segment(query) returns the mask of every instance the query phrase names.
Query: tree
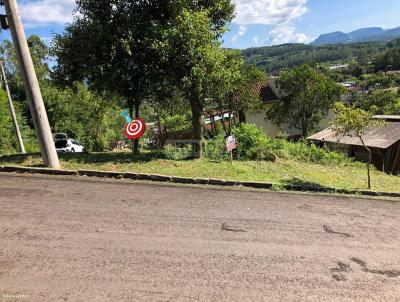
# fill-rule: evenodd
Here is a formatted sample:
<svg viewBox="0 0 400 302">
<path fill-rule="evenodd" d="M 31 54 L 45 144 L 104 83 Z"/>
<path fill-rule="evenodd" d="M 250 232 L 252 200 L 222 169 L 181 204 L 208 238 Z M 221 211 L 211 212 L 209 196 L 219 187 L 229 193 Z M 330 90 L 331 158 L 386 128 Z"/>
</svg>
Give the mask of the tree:
<svg viewBox="0 0 400 302">
<path fill-rule="evenodd" d="M 193 108 L 195 136 L 201 138 L 201 129 L 198 122 L 201 118 L 201 106 L 196 105 L 197 97 L 201 97 L 205 82 L 201 80 L 196 83 L 195 78 L 200 79 L 206 70 L 201 68 L 212 65 L 206 60 L 212 59 L 212 51 L 226 24 L 233 17 L 233 7 L 230 0 L 183 0 L 177 1 L 173 0 L 161 1 L 155 0 L 123 1 L 109 0 L 77 0 L 78 14 L 75 21 L 67 27 L 64 33 L 56 37 L 54 51 L 58 58 L 58 65 L 54 75 L 60 84 L 70 84 L 77 80 L 84 81 L 92 88 L 102 91 L 112 91 L 124 98 L 132 112 L 138 117 L 140 104 L 144 101 L 159 95 L 160 90 L 174 82 L 189 98 Z M 135 142 L 134 151 L 138 151 L 138 146 Z"/>
<path fill-rule="evenodd" d="M 346 136 L 357 137 L 367 151 L 369 155 L 367 165 L 368 185 L 368 189 L 371 189 L 371 182 L 370 167 L 372 160 L 372 152 L 371 148 L 366 145 L 364 138 L 365 134 L 373 127 L 382 125 L 382 123 L 377 120 L 373 119 L 374 113 L 377 109 L 376 107 L 372 107 L 372 111 L 369 112 L 353 106 L 347 106 L 344 104 L 339 102 L 335 104 L 335 118 L 333 122 L 333 128 L 339 138 L 341 136 Z"/>
<path fill-rule="evenodd" d="M 161 38 L 162 29 L 168 21 L 170 3 L 166 1 L 154 1 L 77 0 L 77 7 L 78 15 L 73 23 L 66 28 L 63 34 L 55 36 L 54 50 L 58 63 L 53 75 L 60 85 L 70 85 L 76 81 L 84 81 L 91 88 L 101 93 L 106 91 L 124 99 L 132 116 L 139 118 L 141 103 L 150 97 L 157 88 L 160 81 L 158 77 L 160 54 L 158 46 Z M 135 139 L 133 151 L 136 155 L 139 151 L 139 141 Z"/>
<path fill-rule="evenodd" d="M 13 44 L 10 40 L 5 40 L 0 50 L 1 57 L 4 58 L 5 67 L 12 94 L 15 100 L 25 100 L 26 98 L 22 77 L 19 71 L 18 62 Z M 50 51 L 47 45 L 42 41 L 40 37 L 36 35 L 32 35 L 27 40 L 37 76 L 41 87 L 49 84 L 49 78 L 50 72 L 48 62 Z M 29 110 L 28 105 L 25 110 Z"/>
<path fill-rule="evenodd" d="M 353 96 L 351 102 L 354 106 L 367 111 L 373 107 L 377 108 L 376 114 L 382 114 L 380 115 L 389 114 L 396 114 L 396 105 L 399 100 L 398 95 L 394 91 L 386 90 L 375 90 L 368 93 L 358 93 Z"/>
<path fill-rule="evenodd" d="M 224 29 L 223 26 L 227 17 L 219 17 L 215 19 L 210 12 L 215 5 L 215 9 L 222 3 L 226 3 L 231 1 L 209 1 L 210 9 L 197 11 L 189 10 L 184 6 L 179 9 L 181 9 L 172 20 L 171 26 L 167 30 L 167 59 L 169 68 L 167 73 L 170 83 L 178 88 L 189 104 L 192 112 L 193 144 L 193 157 L 197 158 L 201 157 L 202 151 L 202 120 L 203 110 L 212 104 L 216 96 L 221 95 L 221 89 L 227 88 L 220 79 L 231 77 L 232 69 L 228 70 L 225 65 L 228 53 L 221 49 L 221 42 L 218 40 Z M 221 15 L 230 16 L 231 10 L 225 12 Z"/>
<path fill-rule="evenodd" d="M 277 83 L 281 90 L 282 97 L 267 114 L 267 117 L 271 119 L 275 124 L 279 125 L 287 123 L 291 127 L 293 127 L 301 131 L 303 137 L 307 137 L 311 131 L 317 130 L 318 125 L 322 118 L 326 116 L 335 103 L 341 99 L 342 88 L 320 71 L 315 69 L 308 65 L 303 65 L 290 71 L 286 70 L 281 73 Z"/>
</svg>

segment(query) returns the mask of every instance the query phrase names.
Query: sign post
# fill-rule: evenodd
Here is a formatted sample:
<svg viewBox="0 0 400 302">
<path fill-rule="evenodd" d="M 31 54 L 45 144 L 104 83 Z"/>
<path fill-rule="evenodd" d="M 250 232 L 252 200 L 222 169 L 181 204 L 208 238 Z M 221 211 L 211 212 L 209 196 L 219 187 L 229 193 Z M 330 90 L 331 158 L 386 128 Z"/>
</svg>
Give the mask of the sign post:
<svg viewBox="0 0 400 302">
<path fill-rule="evenodd" d="M 231 135 L 226 138 L 226 148 L 227 152 L 230 152 L 230 155 L 231 163 L 233 163 L 233 150 L 237 148 L 236 141 L 236 139 L 234 135 Z"/>
</svg>

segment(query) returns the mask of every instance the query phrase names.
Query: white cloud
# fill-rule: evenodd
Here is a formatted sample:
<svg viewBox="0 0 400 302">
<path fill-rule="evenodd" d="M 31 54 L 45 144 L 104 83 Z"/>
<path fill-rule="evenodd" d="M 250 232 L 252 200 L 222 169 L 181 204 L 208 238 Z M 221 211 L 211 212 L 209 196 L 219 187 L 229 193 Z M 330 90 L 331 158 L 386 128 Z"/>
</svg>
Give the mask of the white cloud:
<svg viewBox="0 0 400 302">
<path fill-rule="evenodd" d="M 260 45 L 260 38 L 256 36 L 255 35 L 252 39 L 254 44 L 257 46 Z"/>
<path fill-rule="evenodd" d="M 75 6 L 75 0 L 43 0 L 29 1 L 25 0 L 20 5 L 20 11 L 22 18 L 24 22 L 28 27 L 32 27 L 45 26 L 51 24 L 64 24 L 72 21 L 73 17 L 73 10 Z"/>
<path fill-rule="evenodd" d="M 232 37 L 231 41 L 234 43 L 247 32 L 247 27 L 246 27 L 242 25 L 239 28 L 237 33 Z"/>
<path fill-rule="evenodd" d="M 306 6 L 308 0 L 234 0 L 236 8 L 236 16 L 233 22 L 237 24 L 244 25 L 254 24 L 273 25 L 284 23 L 289 23 L 296 20 L 305 14 L 308 10 Z"/>
<path fill-rule="evenodd" d="M 246 26 L 254 24 L 273 26 L 273 28 L 270 32 L 267 40 L 272 44 L 279 44 L 291 42 L 308 43 L 312 39 L 303 33 L 296 33 L 295 23 L 305 14 L 308 12 L 307 4 L 307 0 L 234 0 L 236 8 L 236 16 L 233 23 L 243 26 Z M 260 39 L 256 40 L 260 43 Z"/>
<path fill-rule="evenodd" d="M 294 26 L 288 25 L 281 25 L 276 27 L 270 31 L 268 36 L 269 38 L 268 40 L 272 46 L 273 45 L 288 43 L 310 43 L 313 39 L 303 33 L 296 33 L 296 30 Z"/>
</svg>

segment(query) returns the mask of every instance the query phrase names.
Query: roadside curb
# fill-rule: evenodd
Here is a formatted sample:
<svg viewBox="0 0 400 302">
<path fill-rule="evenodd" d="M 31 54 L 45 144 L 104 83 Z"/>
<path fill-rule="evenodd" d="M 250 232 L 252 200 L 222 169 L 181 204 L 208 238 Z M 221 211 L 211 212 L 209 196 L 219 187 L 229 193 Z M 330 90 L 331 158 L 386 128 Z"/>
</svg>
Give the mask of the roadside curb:
<svg viewBox="0 0 400 302">
<path fill-rule="evenodd" d="M 101 171 L 91 170 L 57 170 L 46 168 L 11 166 L 0 166 L 0 173 L 38 174 L 45 175 L 74 176 L 88 177 L 107 178 L 121 179 L 140 180 L 169 183 L 184 184 L 190 184 L 231 187 L 240 186 L 250 188 L 271 190 L 277 185 L 274 183 L 239 181 L 215 179 L 193 178 L 182 177 L 151 174 L 144 174 L 128 172 Z M 288 191 L 290 191 L 321 193 L 333 193 L 351 195 L 400 198 L 400 193 L 380 192 L 360 190 L 335 189 L 316 186 L 300 185 L 291 185 L 280 185 L 276 186 Z"/>
</svg>

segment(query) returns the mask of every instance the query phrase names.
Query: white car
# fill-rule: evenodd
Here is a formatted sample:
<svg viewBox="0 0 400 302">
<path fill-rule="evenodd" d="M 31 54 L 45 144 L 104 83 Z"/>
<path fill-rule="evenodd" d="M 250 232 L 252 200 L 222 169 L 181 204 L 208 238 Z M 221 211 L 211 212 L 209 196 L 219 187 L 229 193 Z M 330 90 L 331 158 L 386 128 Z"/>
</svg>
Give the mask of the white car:
<svg viewBox="0 0 400 302">
<path fill-rule="evenodd" d="M 66 139 L 68 140 L 57 141 L 56 144 L 56 148 L 57 152 L 66 153 L 71 153 L 77 152 L 75 153 L 80 153 L 84 152 L 84 147 L 77 142 L 73 139 Z"/>
</svg>

